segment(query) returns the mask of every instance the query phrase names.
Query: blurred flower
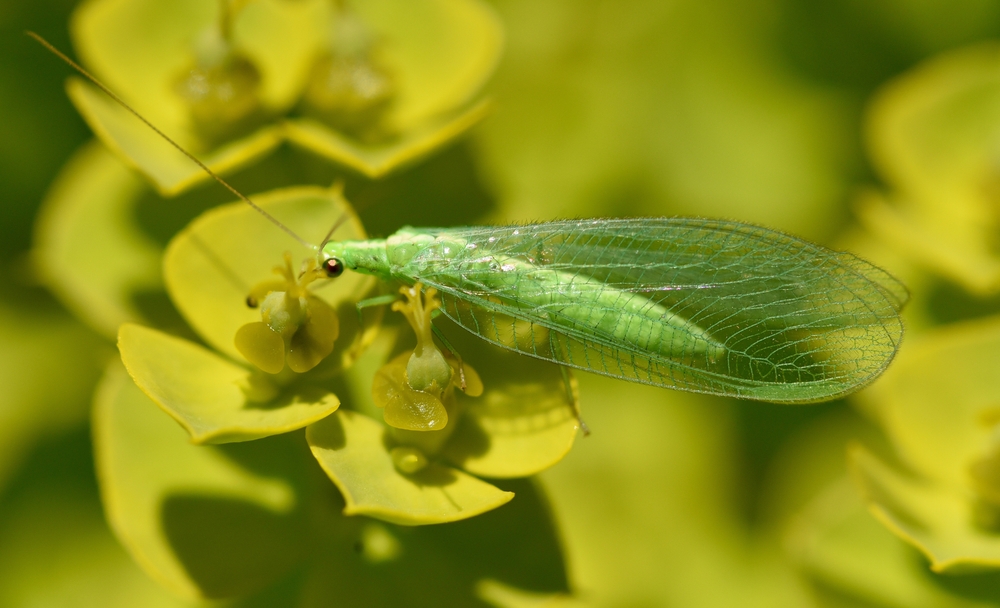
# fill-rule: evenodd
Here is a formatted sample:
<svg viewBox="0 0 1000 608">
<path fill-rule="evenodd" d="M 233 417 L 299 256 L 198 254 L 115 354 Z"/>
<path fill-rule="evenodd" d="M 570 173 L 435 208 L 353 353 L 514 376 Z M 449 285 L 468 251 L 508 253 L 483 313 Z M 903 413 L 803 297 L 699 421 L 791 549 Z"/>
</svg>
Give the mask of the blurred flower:
<svg viewBox="0 0 1000 608">
<path fill-rule="evenodd" d="M 96 0 L 83 4 L 74 14 L 71 33 L 83 63 L 102 81 L 152 123 L 219 173 L 252 163 L 278 145 L 283 138 L 280 124 L 274 120 L 294 106 L 307 76 L 307 62 L 321 36 L 326 4 L 320 0 L 289 2 L 266 0 L 250 3 L 185 0 L 167 3 L 155 2 Z M 163 195 L 174 195 L 208 178 L 207 174 L 97 89 L 75 77 L 67 85 L 72 100 L 101 141 L 125 161 L 149 177 Z"/>
<path fill-rule="evenodd" d="M 930 60 L 885 85 L 871 103 L 868 114 L 868 149 L 878 170 L 891 189 L 883 195 L 869 193 L 856 207 L 865 227 L 917 262 L 978 294 L 987 295 L 1000 290 L 1000 251 L 997 247 L 997 236 L 1000 232 L 1000 143 L 1000 112 L 1000 46 L 990 43 L 951 52 Z"/>
<path fill-rule="evenodd" d="M 929 331 L 903 352 L 883 379 L 871 388 L 867 398 L 894 447 L 898 463 L 877 456 L 859 445 L 851 449 L 851 462 L 855 480 L 874 516 L 895 534 L 924 553 L 935 572 L 962 572 L 971 569 L 1000 568 L 1000 540 L 996 535 L 1000 512 L 997 470 L 997 405 L 1000 401 L 1000 385 L 995 380 L 996 365 L 1000 358 L 1000 321 L 995 317 Z"/>
<path fill-rule="evenodd" d="M 480 0 L 416 0 L 400 4 L 390 0 L 368 0 L 361 2 L 338 1 L 327 21 L 328 27 L 315 55 L 303 97 L 301 117 L 287 120 L 287 137 L 294 143 L 374 179 L 410 163 L 447 144 L 485 117 L 490 107 L 487 101 L 475 98 L 498 64 L 503 44 L 503 27 L 490 6 Z"/>
<path fill-rule="evenodd" d="M 393 2 L 365 2 L 354 12 L 347 3 L 324 0 L 232 2 L 179 1 L 170 3 L 96 0 L 82 5 L 74 15 L 72 32 L 80 57 L 102 81 L 151 122 L 219 174 L 252 163 L 275 148 L 285 138 L 370 177 L 379 177 L 444 145 L 485 116 L 486 105 L 472 100 L 494 69 L 502 47 L 502 28 L 490 9 L 476 0 Z M 206 173 L 90 84 L 74 77 L 67 86 L 72 100 L 97 135 L 126 162 L 148 176 L 164 196 L 174 195 L 209 177 Z M 282 122 L 298 104 L 308 117 Z"/>
</svg>

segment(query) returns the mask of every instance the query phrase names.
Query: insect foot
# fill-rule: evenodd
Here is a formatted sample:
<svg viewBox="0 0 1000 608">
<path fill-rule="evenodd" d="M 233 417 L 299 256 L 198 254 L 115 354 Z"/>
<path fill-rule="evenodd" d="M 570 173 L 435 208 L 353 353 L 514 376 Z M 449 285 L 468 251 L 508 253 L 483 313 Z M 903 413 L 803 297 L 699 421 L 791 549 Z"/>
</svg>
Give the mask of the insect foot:
<svg viewBox="0 0 1000 608">
<path fill-rule="evenodd" d="M 331 353 L 339 331 L 339 322 L 334 310 L 325 302 L 310 294 L 307 288 L 311 282 L 326 275 L 311 258 L 298 278 L 293 271 L 291 253 L 285 253 L 285 266 L 277 266 L 274 270 L 282 279 L 261 282 L 254 287 L 247 299 L 248 306 L 260 305 L 262 321 L 245 324 L 235 334 L 235 346 L 251 363 L 263 371 L 272 374 L 280 373 L 286 364 L 293 372 L 302 373 L 310 370 Z"/>
<path fill-rule="evenodd" d="M 396 357 L 377 372 L 373 387 L 373 397 L 376 405 L 383 408 L 386 423 L 396 428 L 417 431 L 443 430 L 447 425 L 450 411 L 454 411 L 454 387 L 462 388 L 471 396 L 482 395 L 483 387 L 478 374 L 468 366 L 446 357 L 434 342 L 431 321 L 432 312 L 441 306 L 434 289 L 423 290 L 422 285 L 418 283 L 412 287 L 404 287 L 400 290 L 406 300 L 394 302 L 392 309 L 405 315 L 417 336 L 417 345 L 412 351 Z"/>
</svg>

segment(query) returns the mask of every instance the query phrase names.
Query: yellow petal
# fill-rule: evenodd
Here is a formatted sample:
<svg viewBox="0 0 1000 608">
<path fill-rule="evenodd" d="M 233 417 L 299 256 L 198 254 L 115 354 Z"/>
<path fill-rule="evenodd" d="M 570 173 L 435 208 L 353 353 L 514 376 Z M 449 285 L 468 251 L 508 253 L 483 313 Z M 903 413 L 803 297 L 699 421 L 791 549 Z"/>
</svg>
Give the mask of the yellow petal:
<svg viewBox="0 0 1000 608">
<path fill-rule="evenodd" d="M 284 575 L 306 555 L 309 534 L 304 511 L 309 489 L 296 479 L 302 479 L 302 460 L 296 455 L 294 435 L 282 435 L 235 446 L 192 446 L 187 435 L 134 384 L 117 362 L 110 364 L 94 401 L 94 428 L 96 462 L 107 519 L 120 542 L 151 577 L 176 594 L 189 600 L 249 595 Z M 266 473 L 249 463 L 268 462 Z M 136 599 L 128 605 L 155 605 Z M 116 604 L 104 601 L 92 605 L 111 606 Z"/>
<path fill-rule="evenodd" d="M 443 429 L 447 425 L 448 419 L 448 414 L 442 402 L 431 394 L 404 388 L 386 407 L 384 415 L 385 422 L 391 426 L 405 430 L 422 431 L 431 431 Z"/>
<path fill-rule="evenodd" d="M 444 429 L 448 421 L 448 413 L 440 399 L 429 393 L 412 389 L 404 378 L 408 354 L 405 353 L 388 364 L 379 369 L 375 376 L 372 395 L 376 405 L 384 409 L 383 415 L 386 423 L 396 428 L 415 431 L 430 431 Z"/>
<path fill-rule="evenodd" d="M 237 364 L 201 346 L 156 330 L 132 324 L 124 324 L 119 333 L 119 348 L 123 361 L 137 385 L 165 411 L 188 431 L 193 443 L 226 443 L 250 441 L 299 429 L 332 413 L 341 405 L 336 396 L 324 389 L 303 383 L 281 386 L 273 381 L 273 377 Z"/>
<path fill-rule="evenodd" d="M 355 412 L 341 410 L 307 428 L 306 438 L 314 455 L 326 473 L 341 491 L 346 502 L 345 514 L 367 516 L 402 525 L 436 524 L 467 519 L 499 507 L 513 498 L 513 493 L 507 492 L 456 469 L 432 462 L 416 473 L 404 475 L 398 469 L 386 444 L 385 427 L 377 421 Z"/>
<path fill-rule="evenodd" d="M 273 374 L 279 373 L 284 367 L 285 360 L 284 343 L 280 335 L 272 330 L 264 322 L 254 322 L 242 326 L 237 332 L 234 339 L 235 346 L 243 356 L 254 365 L 263 371 Z"/>
<path fill-rule="evenodd" d="M 298 374 L 310 370 L 332 352 L 335 341 L 339 333 L 339 322 L 335 312 L 330 306 L 318 298 L 311 296 L 308 300 L 308 308 L 309 318 L 292 337 L 287 361 L 290 368 Z"/>
</svg>

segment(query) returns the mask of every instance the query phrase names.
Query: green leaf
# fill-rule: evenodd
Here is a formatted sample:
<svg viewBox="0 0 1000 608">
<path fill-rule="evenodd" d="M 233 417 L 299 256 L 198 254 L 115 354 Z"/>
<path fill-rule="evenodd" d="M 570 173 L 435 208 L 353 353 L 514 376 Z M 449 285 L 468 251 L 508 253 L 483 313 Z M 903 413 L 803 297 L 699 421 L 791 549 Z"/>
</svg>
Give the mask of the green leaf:
<svg viewBox="0 0 1000 608">
<path fill-rule="evenodd" d="M 187 440 L 184 432 L 136 387 L 118 363 L 112 363 L 96 395 L 93 423 L 97 470 L 107 518 L 117 537 L 146 572 L 177 595 L 192 599 L 246 595 L 264 587 L 284 575 L 301 560 L 309 548 L 305 514 L 310 491 L 307 483 L 308 461 L 298 436 L 285 435 L 255 442 L 225 446 L 193 446 Z"/>
<path fill-rule="evenodd" d="M 533 475 L 559 462 L 572 449 L 579 427 L 576 405 L 570 401 L 563 374 L 559 366 L 493 348 L 480 348 L 475 359 L 476 368 L 480 370 L 485 391 L 482 396 L 473 398 L 456 391 L 457 398 L 462 407 L 458 427 L 444 448 L 443 455 L 455 465 L 475 475 L 498 478 L 519 477 Z M 569 370 L 565 370 L 573 389 L 576 393 L 576 383 Z"/>
<path fill-rule="evenodd" d="M 115 336 L 121 322 L 143 320 L 132 299 L 135 292 L 160 288 L 160 248 L 139 230 L 132 215 L 133 209 L 144 189 L 143 182 L 96 142 L 80 149 L 63 169 L 46 199 L 37 221 L 33 256 L 46 283 L 75 314 L 108 338 Z"/>
<path fill-rule="evenodd" d="M 417 525 L 457 521 L 478 515 L 507 503 L 514 495 L 459 471 L 433 462 L 414 475 L 404 475 L 395 468 L 389 449 L 386 426 L 361 414 L 343 410 L 307 428 L 307 439 L 317 460 L 344 495 L 347 504 L 344 511 L 348 515 L 361 514 L 401 525 Z"/>
<path fill-rule="evenodd" d="M 491 105 L 488 101 L 482 101 L 460 113 L 430 120 L 424 124 L 415 126 L 398 137 L 385 142 L 365 143 L 333 130 L 320 122 L 309 118 L 289 120 L 286 126 L 287 137 L 292 142 L 350 168 L 372 179 L 380 178 L 397 169 L 417 161 L 458 138 L 489 114 Z"/>
<path fill-rule="evenodd" d="M 291 251 L 302 257 L 314 257 L 317 253 L 304 247 L 244 203 L 235 203 L 213 209 L 201 215 L 170 242 L 164 257 L 164 276 L 168 291 L 175 305 L 195 331 L 213 347 L 236 360 L 245 360 L 235 346 L 235 335 L 244 324 L 262 321 L 260 311 L 247 306 L 246 299 L 255 284 L 275 278 L 274 267 L 282 263 L 284 252 Z M 318 240 L 338 221 L 347 218 L 334 235 L 338 239 L 364 239 L 364 228 L 337 189 L 325 189 L 317 187 L 297 187 L 277 190 L 252 197 L 254 201 L 302 238 Z M 356 273 L 346 273 L 334 280 L 314 284 L 313 294 L 334 308 L 340 320 L 341 330 L 333 353 L 317 369 L 329 373 L 349 364 L 357 354 L 358 338 L 357 314 L 353 305 L 374 285 L 374 278 Z"/>
<path fill-rule="evenodd" d="M 302 428 L 329 415 L 339 407 L 340 403 L 336 396 L 324 389 L 297 385 L 281 390 L 274 381 L 260 373 L 235 364 L 200 346 L 143 326 L 124 324 L 119 333 L 119 349 L 128 372 L 142 390 L 187 430 L 193 443 L 224 443 L 246 441 L 283 433 Z"/>
<path fill-rule="evenodd" d="M 91 68 L 112 90 L 181 145 L 204 156 L 202 160 L 219 172 L 249 163 L 281 142 L 280 128 L 270 127 L 216 150 L 206 149 L 207 144 L 192 126 L 186 102 L 174 90 L 175 84 L 192 63 L 199 35 L 218 21 L 219 3 L 184 0 L 163 4 L 155 2 L 99 0 L 82 5 L 74 14 L 72 29 L 74 43 L 85 65 Z M 249 58 L 262 76 L 258 95 L 265 115 L 283 112 L 294 103 L 306 77 L 314 49 L 326 32 L 324 25 L 328 18 L 329 6 L 320 0 L 293 2 L 263 0 L 249 4 L 234 17 L 232 47 Z M 71 93 L 81 112 L 105 143 L 152 179 L 163 194 L 175 194 L 209 177 L 139 123 L 106 100 L 93 95 L 92 90 L 73 83 Z"/>
</svg>

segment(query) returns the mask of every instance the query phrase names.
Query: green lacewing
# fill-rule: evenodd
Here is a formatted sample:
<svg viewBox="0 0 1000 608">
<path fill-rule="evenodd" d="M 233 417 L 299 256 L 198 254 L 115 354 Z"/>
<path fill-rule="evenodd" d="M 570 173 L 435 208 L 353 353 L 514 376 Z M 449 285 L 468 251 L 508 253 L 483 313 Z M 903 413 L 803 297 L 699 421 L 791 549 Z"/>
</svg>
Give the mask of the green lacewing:
<svg viewBox="0 0 1000 608">
<path fill-rule="evenodd" d="M 527 355 L 621 379 L 684 390 L 779 402 L 808 402 L 832 399 L 863 387 L 883 371 L 898 349 L 904 331 L 899 312 L 909 296 L 902 284 L 883 270 L 849 253 L 839 253 L 776 231 L 743 223 L 684 218 L 642 218 L 562 221 L 505 227 L 406 228 L 384 240 L 327 241 L 321 251 L 328 274 L 337 276 L 344 268 L 407 284 L 419 283 L 437 289 L 444 317 L 491 343 Z"/>
<path fill-rule="evenodd" d="M 899 348 L 903 331 L 900 311 L 909 297 L 905 287 L 889 273 L 849 253 L 837 252 L 770 229 L 737 222 L 684 218 L 597 219 L 493 227 L 405 228 L 386 239 L 324 242 L 321 248 L 310 245 L 187 152 L 80 67 L 35 34 L 30 34 L 112 97 L 229 190 L 303 244 L 318 250 L 319 262 L 331 278 L 347 269 L 410 285 L 418 283 L 437 289 L 445 317 L 488 342 L 529 356 L 630 381 L 695 392 L 788 403 L 823 401 L 846 395 L 870 383 L 886 368 Z"/>
</svg>

